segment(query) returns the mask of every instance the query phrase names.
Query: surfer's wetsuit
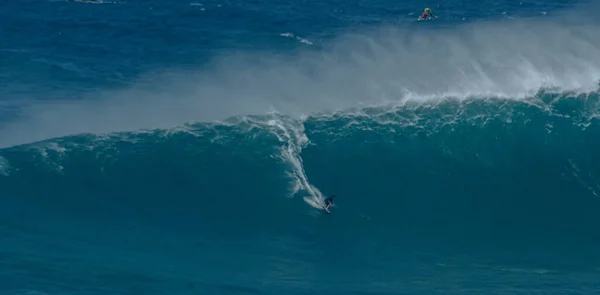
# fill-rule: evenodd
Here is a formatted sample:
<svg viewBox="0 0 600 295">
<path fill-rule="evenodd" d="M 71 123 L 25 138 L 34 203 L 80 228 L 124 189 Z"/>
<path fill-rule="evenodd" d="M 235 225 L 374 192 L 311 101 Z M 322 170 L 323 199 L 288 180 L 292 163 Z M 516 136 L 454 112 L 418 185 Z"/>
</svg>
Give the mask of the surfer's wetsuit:
<svg viewBox="0 0 600 295">
<path fill-rule="evenodd" d="M 324 209 L 325 211 L 329 212 L 329 207 L 333 204 L 333 200 L 335 197 L 335 195 L 334 195 L 326 199 L 325 200 L 325 205 L 326 205 Z"/>
<path fill-rule="evenodd" d="M 335 197 L 335 195 L 334 195 L 330 197 L 326 199 L 325 200 L 325 205 L 327 206 L 331 206 L 329 205 L 333 204 L 333 200 Z"/>
</svg>

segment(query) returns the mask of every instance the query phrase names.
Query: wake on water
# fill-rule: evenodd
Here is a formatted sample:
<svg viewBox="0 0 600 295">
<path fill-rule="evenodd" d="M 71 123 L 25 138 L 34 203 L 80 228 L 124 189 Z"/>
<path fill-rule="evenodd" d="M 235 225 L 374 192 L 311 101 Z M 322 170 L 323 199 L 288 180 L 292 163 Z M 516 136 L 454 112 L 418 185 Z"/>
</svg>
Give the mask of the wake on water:
<svg viewBox="0 0 600 295">
<path fill-rule="evenodd" d="M 317 188 L 310 184 L 306 175 L 300 155 L 301 152 L 308 142 L 308 137 L 304 134 L 304 125 L 288 121 L 287 125 L 283 120 L 268 120 L 268 125 L 274 128 L 272 131 L 277 137 L 284 144 L 281 148 L 281 158 L 290 165 L 292 169 L 287 173 L 289 177 L 295 180 L 290 195 L 294 195 L 300 192 L 305 192 L 310 195 L 303 198 L 307 204 L 318 209 L 323 209 L 325 205 L 323 195 Z"/>
</svg>

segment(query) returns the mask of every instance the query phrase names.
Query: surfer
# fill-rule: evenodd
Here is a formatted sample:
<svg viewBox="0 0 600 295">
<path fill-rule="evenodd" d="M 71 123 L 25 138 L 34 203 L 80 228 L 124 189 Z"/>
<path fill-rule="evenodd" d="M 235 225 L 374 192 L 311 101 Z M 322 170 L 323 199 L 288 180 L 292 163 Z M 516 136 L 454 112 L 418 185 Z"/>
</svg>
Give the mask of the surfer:
<svg viewBox="0 0 600 295">
<path fill-rule="evenodd" d="M 425 8 L 422 14 L 419 18 L 419 19 L 424 20 L 437 17 L 433 14 L 433 13 L 430 8 Z"/>
<path fill-rule="evenodd" d="M 330 213 L 329 208 L 333 203 L 333 201 L 335 197 L 335 195 L 332 195 L 332 196 L 326 199 L 325 200 L 325 205 L 326 205 L 324 209 L 326 212 Z"/>
</svg>

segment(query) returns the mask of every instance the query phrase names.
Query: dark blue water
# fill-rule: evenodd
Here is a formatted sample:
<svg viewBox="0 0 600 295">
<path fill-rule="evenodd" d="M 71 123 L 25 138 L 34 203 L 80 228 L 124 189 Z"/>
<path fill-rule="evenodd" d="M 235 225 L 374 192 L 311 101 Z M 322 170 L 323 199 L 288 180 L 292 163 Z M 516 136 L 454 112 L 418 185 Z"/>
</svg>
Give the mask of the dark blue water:
<svg viewBox="0 0 600 295">
<path fill-rule="evenodd" d="M 597 37 L 600 21 L 591 13 L 599 4 L 580 1 L 395 2 L 169 1 L 26 1 L 0 3 L 0 294 L 594 294 L 600 292 L 600 119 L 600 41 Z M 415 21 L 424 7 L 431 7 L 439 19 L 425 22 Z M 338 196 L 328 215 L 320 208 L 328 194 Z"/>
</svg>

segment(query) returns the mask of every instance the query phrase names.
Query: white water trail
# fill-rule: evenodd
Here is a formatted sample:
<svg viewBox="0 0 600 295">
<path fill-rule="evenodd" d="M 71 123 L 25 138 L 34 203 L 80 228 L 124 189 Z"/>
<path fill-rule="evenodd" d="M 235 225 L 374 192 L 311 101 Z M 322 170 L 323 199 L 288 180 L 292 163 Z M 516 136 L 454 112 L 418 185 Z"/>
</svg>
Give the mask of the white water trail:
<svg viewBox="0 0 600 295">
<path fill-rule="evenodd" d="M 309 194 L 303 198 L 306 203 L 317 209 L 321 209 L 325 206 L 323 194 L 313 185 L 309 181 L 303 166 L 303 161 L 300 155 L 303 148 L 310 142 L 304 132 L 304 127 L 302 123 L 285 122 L 278 119 L 268 121 L 268 125 L 275 128 L 273 132 L 284 145 L 280 148 L 282 159 L 291 166 L 291 171 L 287 173 L 294 181 L 293 187 L 290 196 L 295 195 L 301 191 L 304 191 Z"/>
</svg>

